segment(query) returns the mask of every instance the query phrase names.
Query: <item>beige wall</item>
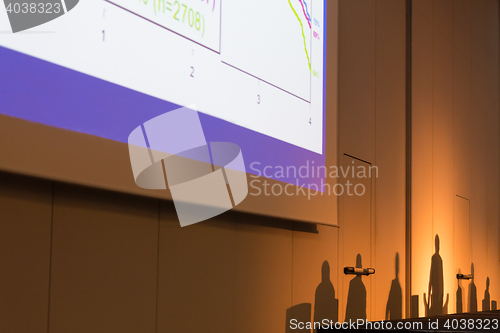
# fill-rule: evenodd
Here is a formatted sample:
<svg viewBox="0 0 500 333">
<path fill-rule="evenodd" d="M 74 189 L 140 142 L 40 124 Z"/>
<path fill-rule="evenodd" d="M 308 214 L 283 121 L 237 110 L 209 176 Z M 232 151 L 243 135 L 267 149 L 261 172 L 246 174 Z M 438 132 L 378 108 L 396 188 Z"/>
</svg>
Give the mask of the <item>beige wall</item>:
<svg viewBox="0 0 500 333">
<path fill-rule="evenodd" d="M 499 125 L 499 2 L 495 0 L 413 0 L 413 79 L 412 84 L 413 124 L 412 133 L 413 137 L 412 248 L 412 294 L 420 297 L 420 315 L 424 315 L 423 293 L 427 293 L 431 258 L 434 251 L 434 236 L 439 235 L 441 246 L 440 254 L 443 260 L 445 298 L 449 294 L 448 312 L 452 313 L 456 311 L 457 272 L 470 273 L 471 267 L 463 267 L 463 257 L 468 257 L 475 267 L 475 282 L 478 294 L 478 309 L 480 310 L 488 276 L 491 281 L 491 300 L 500 298 L 498 231 L 499 219 Z M 463 224 L 457 196 L 469 199 L 470 205 L 469 225 Z M 462 284 L 466 298 L 468 281 Z"/>
<path fill-rule="evenodd" d="M 13 175 L 0 174 L 0 321 L 0 330 L 4 332 L 47 332 L 48 303 L 50 280 L 50 264 L 52 205 L 52 183 L 48 181 L 30 179 Z"/>
</svg>

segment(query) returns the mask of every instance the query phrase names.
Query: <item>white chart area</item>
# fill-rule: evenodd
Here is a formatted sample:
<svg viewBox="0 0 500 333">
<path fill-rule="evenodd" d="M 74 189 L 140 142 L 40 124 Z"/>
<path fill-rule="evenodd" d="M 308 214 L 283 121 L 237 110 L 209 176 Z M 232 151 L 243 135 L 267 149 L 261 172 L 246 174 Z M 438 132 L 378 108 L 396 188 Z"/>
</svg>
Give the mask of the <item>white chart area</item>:
<svg viewBox="0 0 500 333">
<path fill-rule="evenodd" d="M 310 101 L 310 88 L 311 72 L 310 61 L 312 29 L 307 14 L 311 7 L 311 0 L 282 0 L 276 1 L 260 0 L 252 1 L 228 1 L 224 2 L 222 22 L 222 43 L 221 48 L 222 60 L 227 63 L 291 93 L 305 100 Z"/>
<path fill-rule="evenodd" d="M 195 104 L 199 111 L 319 154 L 323 151 L 323 88 L 324 59 L 323 20 L 325 7 L 324 0 L 255 0 L 251 2 L 238 0 L 109 0 L 113 3 L 100 0 L 81 0 L 74 9 L 59 18 L 24 32 L 12 34 L 5 8 L 0 4 L 0 45 L 140 92 L 182 106 Z"/>
</svg>

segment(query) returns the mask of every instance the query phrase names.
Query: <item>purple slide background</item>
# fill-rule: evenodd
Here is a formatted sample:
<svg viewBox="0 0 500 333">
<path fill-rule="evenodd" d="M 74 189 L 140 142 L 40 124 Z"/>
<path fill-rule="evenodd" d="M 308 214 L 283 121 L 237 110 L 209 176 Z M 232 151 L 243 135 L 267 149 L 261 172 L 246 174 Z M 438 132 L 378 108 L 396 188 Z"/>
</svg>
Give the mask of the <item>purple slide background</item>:
<svg viewBox="0 0 500 333">
<path fill-rule="evenodd" d="M 54 64 L 6 48 L 0 47 L 0 113 L 48 125 L 97 136 L 126 143 L 130 132 L 144 122 L 166 112 L 177 109 L 181 106 Z M 247 172 L 251 173 L 250 164 L 256 161 L 261 163 L 260 170 L 265 166 L 301 166 L 314 161 L 314 165 L 324 165 L 325 161 L 323 156 L 233 124 L 200 112 L 200 119 L 208 142 L 225 141 L 238 144 L 242 149 Z M 285 179 L 278 180 L 295 183 L 296 179 Z M 319 180 L 309 179 L 308 183 L 314 183 Z"/>
</svg>

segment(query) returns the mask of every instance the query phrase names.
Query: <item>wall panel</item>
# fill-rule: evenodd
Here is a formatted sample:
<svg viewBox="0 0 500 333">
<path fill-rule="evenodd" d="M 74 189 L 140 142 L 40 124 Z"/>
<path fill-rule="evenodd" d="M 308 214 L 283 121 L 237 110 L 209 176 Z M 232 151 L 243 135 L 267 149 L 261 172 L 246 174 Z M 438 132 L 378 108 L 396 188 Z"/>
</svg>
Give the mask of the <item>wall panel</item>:
<svg viewBox="0 0 500 333">
<path fill-rule="evenodd" d="M 150 199 L 104 191 L 60 184 L 56 184 L 54 196 L 54 215 L 52 248 L 49 332 L 155 332 L 157 280 L 158 228 L 159 208 L 158 201 Z"/>
<path fill-rule="evenodd" d="M 425 313 L 423 302 L 423 293 L 427 291 L 429 272 L 430 258 L 434 252 L 433 215 L 433 149 L 433 69 L 432 65 L 433 59 L 433 26 L 431 21 L 417 11 L 414 10 L 412 22 L 413 26 L 412 45 L 412 227 L 411 231 L 412 241 L 412 289 L 411 294 L 419 298 L 419 307 L 418 311 L 421 316 Z M 414 8 L 418 2 L 414 2 Z"/>
<path fill-rule="evenodd" d="M 245 214 L 236 214 L 235 238 L 234 315 L 234 332 L 248 333 L 259 332 L 284 332 L 286 325 L 287 309 L 292 306 L 292 222 Z"/>
<path fill-rule="evenodd" d="M 453 23 L 454 9 L 453 11 L 454 1 L 452 0 L 434 0 L 433 5 L 433 17 L 434 29 L 450 42 L 453 42 L 453 27 L 454 21 Z"/>
<path fill-rule="evenodd" d="M 158 283 L 158 332 L 233 332 L 234 304 L 235 250 L 235 226 L 232 219 L 234 214 L 228 212 L 207 221 L 183 228 L 179 225 L 173 202 L 161 202 L 160 239 Z"/>
<path fill-rule="evenodd" d="M 454 300 L 453 292 L 455 283 L 453 265 L 453 205 L 454 195 L 453 172 L 454 168 L 453 159 L 453 84 L 453 44 L 434 28 L 433 41 L 433 160 L 433 233 L 440 238 L 441 250 L 440 254 L 443 261 L 444 279 L 444 298 L 449 294 L 449 304 L 453 304 Z"/>
<path fill-rule="evenodd" d="M 339 155 L 346 153 L 364 160 L 373 161 L 375 157 L 375 95 L 376 89 L 375 85 L 376 65 L 375 50 L 376 40 L 376 1 L 353 0 L 345 1 L 339 1 L 339 140 L 340 148 Z"/>
<path fill-rule="evenodd" d="M 471 8 L 472 35 L 471 82 L 472 99 L 473 103 L 471 111 L 473 116 L 471 124 L 473 133 L 472 142 L 473 150 L 471 155 L 472 167 L 471 221 L 472 251 L 472 260 L 475 272 L 475 285 L 479 296 L 484 292 L 488 273 L 487 256 L 487 242 L 483 241 L 487 238 L 487 218 L 488 200 L 487 185 L 490 180 L 487 177 L 488 166 L 487 161 L 487 149 L 488 145 L 487 136 L 487 99 L 489 82 L 491 78 L 491 74 L 486 65 L 487 51 L 486 9 L 484 0 L 473 1 Z M 480 303 L 477 308 L 481 308 Z"/>
<path fill-rule="evenodd" d="M 404 268 L 405 260 L 405 118 L 405 1 L 382 0 L 378 1 L 340 1 L 339 90 L 339 155 L 346 154 L 368 162 L 379 171 L 370 185 L 372 198 L 368 208 L 362 199 L 356 200 L 345 195 L 339 198 L 349 209 L 340 212 L 340 249 L 341 267 L 355 265 L 356 253 L 361 253 L 364 267 L 372 266 L 377 268 L 377 274 L 362 279 L 367 291 L 367 314 L 370 319 L 385 319 L 391 286 L 396 280 L 396 254 L 399 253 L 399 265 Z M 344 283 L 340 308 L 345 312 L 349 283 Z M 398 282 L 404 288 L 404 271 L 399 269 Z M 428 9 L 432 18 L 432 9 L 427 2 L 421 1 L 422 11 Z M 368 209 L 368 222 L 358 214 Z M 364 179 L 354 179 L 354 183 L 365 183 Z M 342 277 L 345 281 L 350 282 L 352 277 Z M 353 243 L 352 237 L 359 240 Z M 355 228 L 357 236 L 352 235 Z"/>
<path fill-rule="evenodd" d="M 453 21 L 454 37 L 453 41 L 457 51 L 461 52 L 466 58 L 470 59 L 471 55 L 471 0 L 454 0 L 453 5 Z"/>
<path fill-rule="evenodd" d="M 413 190 L 412 205 L 413 217 L 412 240 L 413 269 L 412 293 L 421 296 L 426 290 L 426 279 L 418 273 L 425 268 L 424 262 L 428 254 L 420 252 L 420 248 L 427 248 L 436 233 L 440 238 L 441 256 L 443 260 L 445 297 L 450 294 L 448 309 L 451 313 L 456 307 L 455 296 L 456 280 L 451 263 L 462 266 L 464 239 L 470 239 L 470 250 L 475 276 L 473 284 L 464 283 L 465 299 L 477 294 L 477 308 L 481 311 L 483 295 L 486 289 L 486 278 L 497 274 L 499 268 L 498 251 L 491 252 L 489 243 L 498 243 L 499 150 L 498 53 L 498 1 L 483 0 L 473 1 L 465 0 L 443 1 L 433 0 L 433 22 L 423 16 L 422 2 L 417 0 L 414 4 L 413 23 L 413 89 L 412 93 L 413 113 Z M 453 203 L 454 195 L 460 195 L 470 200 L 470 230 L 464 223 L 460 223 L 458 202 Z M 432 221 L 421 222 L 421 218 L 430 207 L 424 204 L 425 195 L 432 197 Z M 432 151 L 432 171 L 423 172 L 429 160 L 429 151 Z M 428 129 L 432 127 L 432 141 L 428 137 Z M 432 192 L 421 183 L 432 184 Z M 490 287 L 500 283 L 496 277 Z M 420 299 L 420 315 L 422 316 L 423 303 Z M 463 269 L 465 273 L 470 273 L 471 267 Z M 432 235 L 427 234 L 431 225 L 433 230 Z M 453 16 L 450 21 L 450 7 Z M 454 38 L 449 38 L 452 30 Z M 428 57 L 432 50 L 432 60 Z M 432 117 L 427 113 L 432 109 Z"/>
<path fill-rule="evenodd" d="M 355 186 L 363 185 L 364 195 L 355 195 L 353 189 L 351 195 L 347 193 L 339 197 L 339 221 L 341 240 L 341 249 L 339 253 L 341 269 L 345 267 L 368 268 L 376 268 L 374 254 L 374 243 L 373 239 L 374 233 L 374 180 L 367 178 L 355 178 L 350 171 L 342 181 L 346 188 L 349 182 Z M 340 316 L 341 321 L 345 321 L 361 319 L 374 320 L 372 312 L 374 308 L 373 296 L 375 288 L 375 276 L 343 275 L 341 279 L 342 290 L 340 300 L 341 312 Z M 346 169 L 350 167 L 358 170 L 362 168 L 369 168 L 373 165 L 345 155 L 342 158 L 342 166 Z"/>
<path fill-rule="evenodd" d="M 433 21 L 433 0 L 413 0 L 412 3 L 413 5 L 413 9 L 414 13 L 419 12 L 417 13 L 421 15 L 431 22 Z"/>
<path fill-rule="evenodd" d="M 500 281 L 494 279 L 495 276 L 499 276 L 500 272 L 499 267 L 499 247 L 500 243 L 499 239 L 500 233 L 499 226 L 500 214 L 498 202 L 500 202 L 499 188 L 495 185 L 500 183 L 500 174 L 497 166 L 500 166 L 500 118 L 499 120 L 500 112 L 500 86 L 499 81 L 500 77 L 499 64 L 500 54 L 499 55 L 500 36 L 499 22 L 500 4 L 498 1 L 492 1 L 490 0 L 486 2 L 486 18 L 488 35 L 490 40 L 489 61 L 489 65 L 491 76 L 491 82 L 488 88 L 487 119 L 487 139 L 488 145 L 487 152 L 488 178 L 487 187 L 488 199 L 487 220 L 488 246 L 487 250 L 488 256 L 487 262 L 488 268 L 487 276 L 492 282 L 490 285 L 490 295 L 492 300 L 500 300 Z M 495 77 L 494 72 L 499 73 Z"/>
<path fill-rule="evenodd" d="M 399 305 L 393 300 L 398 291 L 394 289 L 397 284 L 404 290 L 405 284 L 405 156 L 406 149 L 405 144 L 405 97 L 406 93 L 405 88 L 406 78 L 405 73 L 406 13 L 405 2 L 397 0 L 378 0 L 377 4 L 376 73 L 376 157 L 375 161 L 379 171 L 378 177 L 375 181 L 375 202 L 376 206 L 375 215 L 375 264 L 378 272 L 373 277 L 376 287 L 374 291 L 374 302 L 377 306 L 373 310 L 374 319 L 385 320 L 387 308 L 393 308 L 392 319 L 399 318 L 399 310 L 403 314 L 404 298 Z M 396 274 L 396 264 L 399 268 Z"/>
<path fill-rule="evenodd" d="M 316 226 L 300 226 L 296 224 L 293 233 L 293 243 L 292 302 L 293 306 L 305 303 L 311 304 L 311 313 L 309 314 L 312 320 L 335 319 L 339 319 L 339 302 L 340 294 L 339 275 L 343 273 L 338 268 L 338 254 L 339 246 L 338 242 L 339 230 L 337 227 L 324 226 L 320 225 Z M 299 317 L 301 314 L 292 313 L 293 316 Z"/>
<path fill-rule="evenodd" d="M 453 105 L 454 111 L 453 118 L 454 124 L 453 143 L 454 165 L 454 190 L 456 194 L 466 198 L 471 198 L 472 174 L 472 164 L 471 157 L 473 146 L 470 125 L 473 120 L 471 110 L 472 106 L 471 101 L 471 61 L 463 53 L 455 50 L 454 55 L 454 69 L 453 78 L 454 82 Z"/>
<path fill-rule="evenodd" d="M 0 172 L 0 332 L 47 332 L 48 307 L 51 228 L 52 212 L 52 183 L 48 181 L 28 178 Z"/>
<path fill-rule="evenodd" d="M 454 202 L 454 231 L 453 235 L 454 255 L 453 268 L 456 274 L 471 274 L 471 249 L 470 216 L 470 200 L 457 196 L 456 195 Z M 449 313 L 460 313 L 467 312 L 469 307 L 468 290 L 469 281 L 456 280 L 453 286 L 456 291 L 454 294 L 455 296 L 455 302 L 451 303 L 449 307 Z"/>
</svg>

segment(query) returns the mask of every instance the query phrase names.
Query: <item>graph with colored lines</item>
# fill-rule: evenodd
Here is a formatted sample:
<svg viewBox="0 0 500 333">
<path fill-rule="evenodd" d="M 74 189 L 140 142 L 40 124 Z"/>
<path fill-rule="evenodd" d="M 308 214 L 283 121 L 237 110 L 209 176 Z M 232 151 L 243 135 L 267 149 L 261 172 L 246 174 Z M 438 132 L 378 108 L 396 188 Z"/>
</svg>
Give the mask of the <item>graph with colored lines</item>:
<svg viewBox="0 0 500 333">
<path fill-rule="evenodd" d="M 313 79 L 319 79 L 319 74 L 323 68 L 323 42 L 321 36 L 323 32 L 322 24 L 324 11 L 324 2 L 311 0 L 256 0 L 252 1 L 224 1 L 222 11 L 221 54 L 223 61 L 264 81 L 279 87 L 288 92 L 306 101 L 311 102 L 312 85 Z M 253 16 L 257 19 L 248 19 Z"/>
<path fill-rule="evenodd" d="M 307 10 L 306 11 L 307 5 L 305 0 L 298 0 L 302 8 L 302 12 L 304 15 L 301 19 L 301 15 L 298 14 L 296 9 L 294 8 L 294 4 L 297 6 L 297 2 L 295 0 L 293 5 L 291 0 L 288 0 L 289 4 L 297 19 L 300 24 L 302 32 L 302 37 L 304 41 L 304 46 L 305 52 L 307 59 L 309 70 L 311 70 L 310 60 L 309 56 L 310 44 L 310 38 L 311 20 Z M 307 24 L 303 23 L 304 20 Z M 309 27 L 309 29 L 306 28 Z"/>
</svg>

